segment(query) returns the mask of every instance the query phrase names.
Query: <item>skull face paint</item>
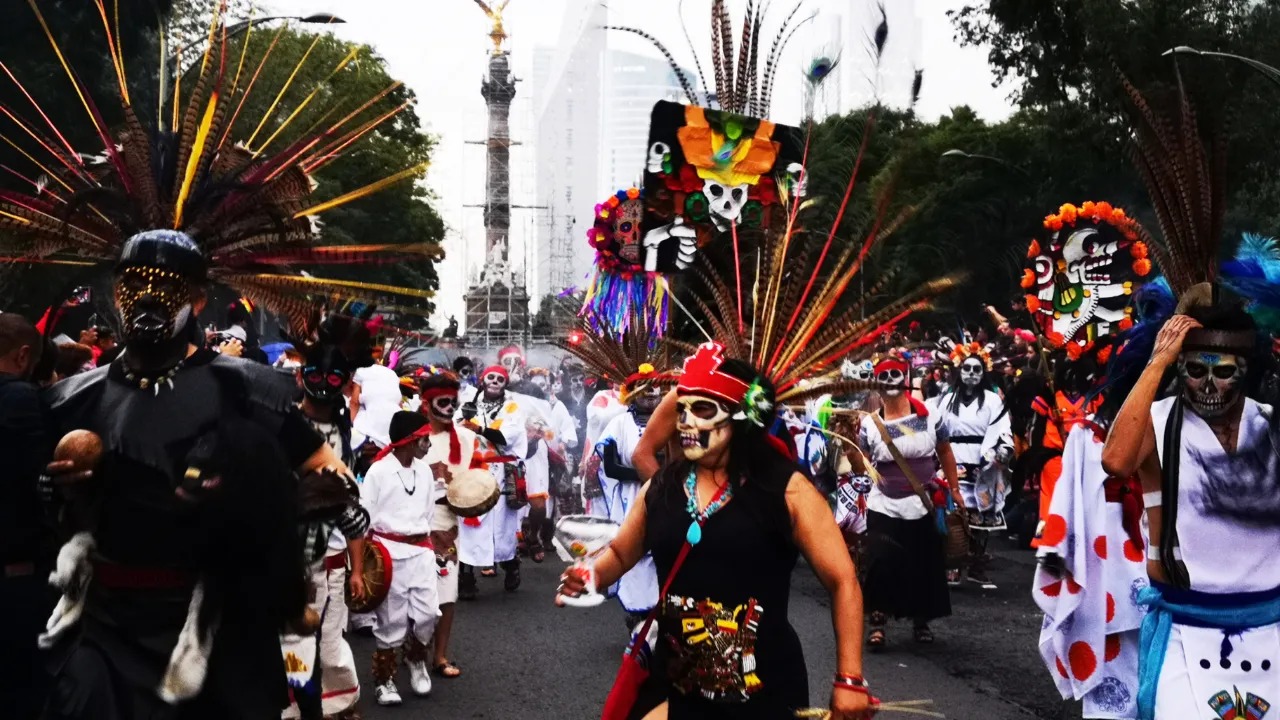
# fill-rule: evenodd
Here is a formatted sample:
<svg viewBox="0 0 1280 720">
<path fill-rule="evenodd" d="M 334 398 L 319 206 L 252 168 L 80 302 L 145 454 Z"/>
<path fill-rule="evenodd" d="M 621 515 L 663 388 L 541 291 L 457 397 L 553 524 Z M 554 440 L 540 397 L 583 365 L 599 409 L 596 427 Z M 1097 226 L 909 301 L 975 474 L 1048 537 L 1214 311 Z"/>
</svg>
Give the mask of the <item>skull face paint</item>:
<svg viewBox="0 0 1280 720">
<path fill-rule="evenodd" d="M 457 393 L 446 393 L 431 397 L 427 404 L 429 416 L 437 420 L 447 422 L 451 421 L 458 406 L 458 397 Z"/>
<path fill-rule="evenodd" d="M 485 373 L 481 380 L 484 391 L 485 397 L 491 400 L 495 400 L 503 396 L 506 387 L 508 383 L 508 376 L 500 372 L 490 370 Z"/>
<path fill-rule="evenodd" d="M 143 266 L 124 268 L 115 281 L 115 293 L 124 326 L 124 334 L 129 344 L 138 345 L 154 345 L 176 337 L 192 314 L 192 294 L 189 282 L 178 273 L 165 269 Z"/>
<path fill-rule="evenodd" d="M 1223 416 L 1233 408 L 1242 396 L 1244 379 L 1247 373 L 1247 363 L 1244 358 L 1231 354 L 1195 351 L 1185 353 L 1181 356 L 1178 367 L 1183 386 L 1183 397 L 1202 418 L 1212 419 Z"/>
<path fill-rule="evenodd" d="M 888 397 L 896 397 L 902 395 L 906 387 L 906 374 L 903 368 L 895 366 L 883 368 L 876 374 L 876 380 L 881 383 L 893 387 L 887 387 L 881 390 L 882 394 Z"/>
<path fill-rule="evenodd" d="M 686 459 L 694 463 L 709 464 L 724 458 L 733 432 L 730 411 L 721 403 L 711 399 L 694 395 L 677 398 L 677 430 L 680 437 L 682 451 Z"/>
<path fill-rule="evenodd" d="M 981 384 L 985 371 L 982 361 L 975 358 L 968 358 L 960 365 L 959 374 L 961 383 L 967 390 L 971 391 L 977 388 Z"/>
<path fill-rule="evenodd" d="M 662 398 L 662 394 L 660 389 L 656 387 L 642 389 L 637 393 L 632 401 L 632 409 L 638 422 L 642 423 L 646 423 L 656 409 Z"/>
</svg>

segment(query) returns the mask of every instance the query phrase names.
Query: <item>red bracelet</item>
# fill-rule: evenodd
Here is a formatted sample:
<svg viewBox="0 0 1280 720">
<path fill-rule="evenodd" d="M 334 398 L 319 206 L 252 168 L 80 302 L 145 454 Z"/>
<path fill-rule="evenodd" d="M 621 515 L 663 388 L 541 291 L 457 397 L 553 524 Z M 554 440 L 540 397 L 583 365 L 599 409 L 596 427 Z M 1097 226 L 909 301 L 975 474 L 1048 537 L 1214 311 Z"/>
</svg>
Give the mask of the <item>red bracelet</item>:
<svg viewBox="0 0 1280 720">
<path fill-rule="evenodd" d="M 868 687 L 837 682 L 833 684 L 833 688 L 839 690 L 846 690 L 871 696 Z"/>
<path fill-rule="evenodd" d="M 843 688 L 857 691 L 869 694 L 869 685 L 864 678 L 856 675 L 841 673 L 836 673 L 834 679 L 834 686 L 837 688 Z"/>
</svg>

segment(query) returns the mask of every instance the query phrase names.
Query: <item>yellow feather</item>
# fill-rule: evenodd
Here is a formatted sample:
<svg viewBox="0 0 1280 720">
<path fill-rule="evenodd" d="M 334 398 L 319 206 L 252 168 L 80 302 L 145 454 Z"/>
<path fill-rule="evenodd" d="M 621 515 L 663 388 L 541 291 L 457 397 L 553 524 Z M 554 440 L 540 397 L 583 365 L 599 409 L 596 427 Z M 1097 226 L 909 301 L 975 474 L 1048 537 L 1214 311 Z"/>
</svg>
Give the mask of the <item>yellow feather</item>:
<svg viewBox="0 0 1280 720">
<path fill-rule="evenodd" d="M 319 42 L 324 36 L 316 35 L 314 40 L 300 59 L 263 116 L 254 131 L 245 143 L 245 147 L 252 147 L 254 140 L 274 113 L 276 108 L 283 97 L 288 90 L 310 55 Z"/>
<path fill-rule="evenodd" d="M 281 124 L 262 144 L 254 153 L 255 157 L 259 156 L 291 123 L 309 104 L 319 93 L 330 80 L 357 56 L 360 48 L 353 48 L 348 54 L 323 81 L 317 83 L 315 88 L 298 105 Z"/>
<path fill-rule="evenodd" d="M 298 212 L 293 215 L 294 220 L 310 215 L 315 215 L 377 192 L 403 179 L 418 175 L 430 165 L 429 161 L 425 161 L 416 165 L 358 189 Z"/>
<path fill-rule="evenodd" d="M 207 142 L 215 114 L 219 98 L 218 90 L 214 90 L 211 94 L 209 102 L 194 140 L 191 152 L 185 169 L 183 181 L 176 200 L 174 210 L 174 229 L 181 228 L 185 203 L 188 197 Z"/>
</svg>

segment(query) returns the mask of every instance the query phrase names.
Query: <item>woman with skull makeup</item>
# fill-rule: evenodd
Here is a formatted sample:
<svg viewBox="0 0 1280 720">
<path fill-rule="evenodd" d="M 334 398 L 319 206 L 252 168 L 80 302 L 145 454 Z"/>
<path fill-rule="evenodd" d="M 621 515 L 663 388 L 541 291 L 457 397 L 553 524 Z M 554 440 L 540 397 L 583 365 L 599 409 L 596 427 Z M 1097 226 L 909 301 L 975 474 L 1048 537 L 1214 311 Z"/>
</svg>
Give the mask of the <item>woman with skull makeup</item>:
<svg viewBox="0 0 1280 720">
<path fill-rule="evenodd" d="M 1013 455 L 1013 439 L 1009 415 L 1000 396 L 986 387 L 986 377 L 993 364 L 988 349 L 977 342 L 954 346 L 949 356 L 955 369 L 952 386 L 949 391 L 929 401 L 930 409 L 947 417 L 950 439 L 960 477 L 959 485 L 973 534 L 967 578 L 987 590 L 996 588 L 986 573 L 986 548 L 991 532 L 1006 528 L 1003 510 L 1008 487 L 1008 474 Z M 961 569 L 948 569 L 948 581 L 958 585 Z"/>
<path fill-rule="evenodd" d="M 650 552 L 666 587 L 657 612 L 656 666 L 665 669 L 668 699 L 649 718 L 783 718 L 808 705 L 809 688 L 801 643 L 787 620 L 791 573 L 801 551 L 831 594 L 838 658 L 831 704 L 835 720 L 863 719 L 870 703 L 861 663 L 861 597 L 850 558 L 824 498 L 796 468 L 782 441 L 766 432 L 776 419 L 773 386 L 746 363 L 725 359 L 723 346 L 707 342 L 686 362 L 676 392 L 678 438 L 683 455 L 642 488 L 613 543 L 593 564 L 597 587 L 613 584 Z M 574 596 L 585 588 L 582 576 L 566 571 L 559 594 Z M 720 626 L 717 643 L 695 642 L 712 624 Z"/>
<path fill-rule="evenodd" d="M 854 430 L 862 451 L 846 454 L 856 476 L 879 475 L 879 482 L 863 482 L 859 491 L 866 495 L 866 560 L 863 585 L 871 628 L 868 645 L 881 648 L 886 642 L 885 627 L 889 618 L 910 618 L 914 624 L 914 639 L 924 644 L 934 641 L 929 622 L 951 614 L 945 571 L 943 536 L 939 533 L 933 511 L 949 495 L 960 509 L 965 507 L 950 442 L 949 416 L 932 410 L 910 394 L 909 363 L 892 354 L 875 362 L 875 377 L 883 389 L 879 391 L 882 408 L 862 418 Z M 948 487 L 940 488 L 931 481 L 939 464 Z"/>
</svg>

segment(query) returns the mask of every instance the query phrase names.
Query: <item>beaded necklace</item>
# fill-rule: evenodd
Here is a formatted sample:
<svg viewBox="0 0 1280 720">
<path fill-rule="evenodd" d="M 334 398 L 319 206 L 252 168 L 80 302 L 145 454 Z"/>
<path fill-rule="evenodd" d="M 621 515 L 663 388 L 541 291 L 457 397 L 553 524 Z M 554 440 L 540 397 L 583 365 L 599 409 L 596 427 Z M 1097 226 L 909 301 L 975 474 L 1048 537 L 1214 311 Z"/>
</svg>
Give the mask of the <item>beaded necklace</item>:
<svg viewBox="0 0 1280 720">
<path fill-rule="evenodd" d="M 702 538 L 701 526 L 713 515 L 721 509 L 733 496 L 732 482 L 727 481 L 719 488 L 705 508 L 699 511 L 697 507 L 698 500 L 696 468 L 691 468 L 685 483 L 685 488 L 688 495 L 687 511 L 693 519 L 686 533 L 686 539 L 690 545 L 697 545 Z"/>
</svg>

